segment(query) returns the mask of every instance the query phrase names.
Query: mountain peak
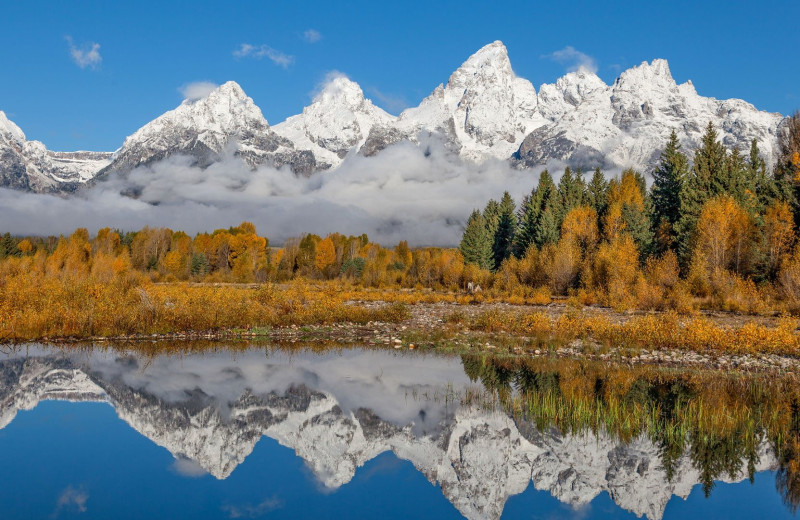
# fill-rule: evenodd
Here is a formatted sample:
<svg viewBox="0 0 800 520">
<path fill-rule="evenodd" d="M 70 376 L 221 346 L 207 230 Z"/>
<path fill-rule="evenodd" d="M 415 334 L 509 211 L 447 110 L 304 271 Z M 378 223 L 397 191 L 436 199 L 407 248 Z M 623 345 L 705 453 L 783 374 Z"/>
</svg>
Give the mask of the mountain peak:
<svg viewBox="0 0 800 520">
<path fill-rule="evenodd" d="M 193 100 L 186 99 L 183 104 L 194 105 L 204 105 L 209 106 L 222 105 L 232 107 L 239 105 L 253 104 L 253 101 L 246 94 L 239 84 L 234 81 L 229 81 L 208 92 L 206 96 Z"/>
<path fill-rule="evenodd" d="M 291 117 L 274 127 L 275 132 L 293 143 L 298 150 L 310 150 L 322 165 L 337 167 L 349 152 L 360 147 L 366 140 L 374 126 L 383 127 L 396 119 L 365 98 L 361 87 L 341 73 L 334 73 L 329 75 L 322 89 L 314 98 L 312 103 L 304 108 L 302 114 Z"/>
<path fill-rule="evenodd" d="M 233 81 L 227 81 L 221 85 L 214 91 L 212 91 L 212 94 L 216 93 L 219 95 L 223 95 L 237 98 L 242 99 L 247 97 L 241 86 L 237 82 Z"/>
<path fill-rule="evenodd" d="M 154 129 L 160 131 L 163 124 L 167 123 L 173 126 L 196 129 L 200 132 L 207 130 L 225 133 L 234 133 L 236 129 L 254 124 L 260 127 L 268 125 L 259 108 L 254 102 L 235 81 L 229 81 L 211 90 L 207 95 L 194 99 L 186 99 L 175 109 L 167 112 L 138 131 L 137 135 L 145 129 Z"/>
<path fill-rule="evenodd" d="M 472 55 L 452 74 L 448 83 L 449 87 L 457 86 L 471 82 L 470 78 L 484 78 L 492 76 L 506 75 L 514 77 L 514 75 L 508 55 L 507 49 L 503 43 L 499 40 L 484 46 Z"/>
<path fill-rule="evenodd" d="M 575 71 L 570 72 L 558 79 L 555 86 L 560 90 L 566 90 L 577 87 L 581 90 L 590 91 L 599 88 L 608 87 L 597 74 L 586 68 L 582 67 Z"/>
<path fill-rule="evenodd" d="M 330 76 L 320 92 L 313 99 L 314 104 L 339 106 L 344 105 L 351 107 L 358 107 L 365 101 L 364 94 L 359 84 L 351 80 L 341 73 Z"/>
<path fill-rule="evenodd" d="M 497 40 L 484 46 L 467 59 L 464 65 L 490 62 L 505 61 L 509 61 L 507 47 L 500 41 Z"/>
<path fill-rule="evenodd" d="M 675 87 L 676 83 L 672 76 L 667 60 L 663 59 L 655 59 L 651 62 L 644 61 L 639 65 L 631 68 L 623 72 L 615 82 L 619 86 L 624 86 L 629 84 L 648 85 L 656 85 L 668 87 Z"/>
<path fill-rule="evenodd" d="M 0 135 L 4 134 L 8 135 L 9 133 L 13 139 L 18 142 L 23 142 L 26 140 L 26 136 L 18 126 L 13 122 L 7 118 L 6 114 L 2 111 L 0 111 Z"/>
</svg>

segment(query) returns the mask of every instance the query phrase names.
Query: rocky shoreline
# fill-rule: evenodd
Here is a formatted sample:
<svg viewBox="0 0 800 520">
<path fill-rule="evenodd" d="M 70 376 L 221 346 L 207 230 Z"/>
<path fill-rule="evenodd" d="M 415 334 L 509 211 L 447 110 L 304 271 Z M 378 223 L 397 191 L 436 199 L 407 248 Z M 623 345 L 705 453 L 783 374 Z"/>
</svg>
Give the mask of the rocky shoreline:
<svg viewBox="0 0 800 520">
<path fill-rule="evenodd" d="M 348 323 L 203 331 L 188 331 L 175 333 L 84 338 L 42 338 L 42 342 L 56 344 L 100 343 L 116 345 L 130 343 L 176 341 L 268 341 L 280 344 L 307 344 L 340 348 L 349 345 L 354 345 L 401 350 L 420 350 L 447 353 L 483 353 L 499 356 L 524 357 L 555 357 L 581 359 L 619 365 L 650 365 L 667 367 L 708 369 L 735 372 L 768 372 L 793 373 L 800 369 L 800 358 L 768 353 L 746 354 L 731 354 L 711 350 L 702 352 L 677 349 L 666 350 L 602 345 L 590 338 L 579 339 L 563 344 L 552 342 L 544 344 L 534 338 L 502 331 L 490 333 L 471 330 L 467 326 L 449 323 L 455 312 L 467 321 L 491 309 L 506 312 L 539 311 L 555 319 L 570 310 L 563 304 L 533 307 L 498 303 L 471 305 L 444 303 L 420 303 L 408 305 L 409 317 L 399 323 L 371 322 L 364 324 Z M 745 317 L 724 313 L 709 313 L 705 316 L 721 327 L 734 327 L 750 322 L 770 327 L 776 319 L 768 317 Z M 619 324 L 636 317 L 637 313 L 618 313 L 608 308 L 586 308 L 582 312 L 601 315 Z M 348 304 L 372 308 L 388 305 L 384 302 L 353 301 Z"/>
</svg>

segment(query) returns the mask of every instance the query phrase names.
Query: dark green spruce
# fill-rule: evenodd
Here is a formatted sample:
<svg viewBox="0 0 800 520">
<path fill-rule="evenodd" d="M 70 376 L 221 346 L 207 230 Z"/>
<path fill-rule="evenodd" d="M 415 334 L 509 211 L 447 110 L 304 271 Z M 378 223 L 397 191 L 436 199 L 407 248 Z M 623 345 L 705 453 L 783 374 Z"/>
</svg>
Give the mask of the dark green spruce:
<svg viewBox="0 0 800 520">
<path fill-rule="evenodd" d="M 460 245 L 460 250 L 466 262 L 473 264 L 483 269 L 490 269 L 493 267 L 492 244 L 492 239 L 487 229 L 485 220 L 480 211 L 474 210 L 468 220 Z"/>
</svg>

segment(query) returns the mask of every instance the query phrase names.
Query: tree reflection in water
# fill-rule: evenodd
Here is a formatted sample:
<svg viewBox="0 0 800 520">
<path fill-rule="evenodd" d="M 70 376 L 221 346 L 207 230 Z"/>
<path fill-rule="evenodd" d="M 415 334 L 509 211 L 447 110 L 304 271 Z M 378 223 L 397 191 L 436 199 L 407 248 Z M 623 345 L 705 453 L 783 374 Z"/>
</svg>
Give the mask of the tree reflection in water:
<svg viewBox="0 0 800 520">
<path fill-rule="evenodd" d="M 776 487 L 787 507 L 794 513 L 800 505 L 800 385 L 792 375 L 729 374 L 698 370 L 682 371 L 648 367 L 614 367 L 603 364 L 570 360 L 536 359 L 532 360 L 504 359 L 479 355 L 462 355 L 464 371 L 472 381 L 481 383 L 487 390 L 486 395 L 468 395 L 468 401 L 501 406 L 518 420 L 533 422 L 539 430 L 555 428 L 563 434 L 602 430 L 627 441 L 644 434 L 660 447 L 661 459 L 669 481 L 673 479 L 677 461 L 687 452 L 698 472 L 705 496 L 709 496 L 716 481 L 725 476 L 733 478 L 745 468 L 752 483 L 759 458 L 759 446 L 767 441 L 778 455 L 779 466 L 776 478 Z"/>
</svg>

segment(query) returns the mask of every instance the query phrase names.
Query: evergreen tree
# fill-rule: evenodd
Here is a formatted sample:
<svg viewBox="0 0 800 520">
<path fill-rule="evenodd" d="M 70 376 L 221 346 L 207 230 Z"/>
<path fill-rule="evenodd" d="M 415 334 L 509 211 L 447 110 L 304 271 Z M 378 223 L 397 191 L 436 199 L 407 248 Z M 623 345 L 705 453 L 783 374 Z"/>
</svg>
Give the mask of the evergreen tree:
<svg viewBox="0 0 800 520">
<path fill-rule="evenodd" d="M 475 210 L 469 217 L 460 245 L 460 250 L 466 262 L 474 264 L 483 269 L 490 269 L 493 267 L 492 244 L 492 239 L 488 232 L 484 218 L 479 210 Z"/>
<path fill-rule="evenodd" d="M 9 233 L 5 233 L 0 240 L 0 258 L 5 258 L 11 256 L 19 256 L 19 251 L 16 246 L 16 242 L 13 237 Z"/>
<path fill-rule="evenodd" d="M 652 253 L 653 241 L 653 234 L 651 226 L 650 215 L 648 209 L 652 205 L 648 198 L 645 203 L 645 207 L 644 211 L 633 205 L 627 204 L 622 205 L 622 218 L 625 224 L 625 229 L 631 236 L 636 244 L 641 259 L 643 260 Z"/>
<path fill-rule="evenodd" d="M 572 209 L 583 204 L 585 193 L 585 185 L 579 173 L 576 176 L 568 166 L 558 184 L 558 192 L 561 199 L 561 208 L 563 212 L 562 218 Z"/>
<path fill-rule="evenodd" d="M 490 199 L 485 208 L 483 214 L 484 219 L 487 230 L 490 237 L 494 237 L 499 223 L 500 213 L 500 206 L 498 202 L 493 199 Z"/>
<path fill-rule="evenodd" d="M 317 243 L 321 241 L 320 237 L 312 234 L 308 234 L 302 237 L 300 242 L 296 259 L 296 267 L 298 270 L 309 271 L 313 269 L 316 256 L 316 249 Z"/>
<path fill-rule="evenodd" d="M 533 227 L 533 243 L 539 248 L 549 243 L 554 243 L 558 241 L 559 237 L 561 224 L 564 214 L 560 195 L 551 175 L 547 170 L 542 172 L 536 192 L 532 198 L 532 203 L 537 209 L 538 213 L 536 221 Z"/>
<path fill-rule="evenodd" d="M 519 227 L 524 220 L 526 212 L 530 204 L 532 198 L 535 193 L 536 189 L 534 188 L 530 195 L 524 195 L 518 207 L 516 213 L 517 227 L 519 230 Z"/>
<path fill-rule="evenodd" d="M 541 174 L 537 187 L 531 198 L 531 203 L 540 218 L 545 208 L 557 202 L 558 197 L 559 197 L 556 184 L 548 170 L 544 170 Z"/>
<path fill-rule="evenodd" d="M 537 187 L 533 190 L 530 196 L 525 198 L 523 204 L 519 209 L 517 231 L 514 241 L 514 255 L 520 258 L 524 256 L 530 246 L 540 247 L 544 244 L 557 241 L 560 227 L 559 218 L 561 211 L 560 197 L 557 187 L 548 171 L 544 170 L 540 175 Z M 542 220 L 545 214 L 547 215 L 544 222 Z"/>
<path fill-rule="evenodd" d="M 540 248 L 545 245 L 558 242 L 560 234 L 561 222 L 561 211 L 558 207 L 560 203 L 558 200 L 554 200 L 552 204 L 548 205 L 542 213 L 536 227 L 535 244 Z"/>
<path fill-rule="evenodd" d="M 800 228 L 800 112 L 795 112 L 791 117 L 787 118 L 779 135 L 780 157 L 775 167 L 774 175 L 777 199 L 788 203 L 792 206 L 796 227 Z"/>
<path fill-rule="evenodd" d="M 661 253 L 669 247 L 675 247 L 676 241 L 676 227 L 681 215 L 681 191 L 688 172 L 688 159 L 680 150 L 681 146 L 678 140 L 677 134 L 673 129 L 665 148 L 660 157 L 660 161 L 653 173 L 652 199 L 653 213 L 653 228 L 658 233 L 660 238 L 658 252 Z"/>
<path fill-rule="evenodd" d="M 685 265 L 690 256 L 692 247 L 691 242 L 700 212 L 704 203 L 710 198 L 723 193 L 727 155 L 725 148 L 717 139 L 717 132 L 710 121 L 706 131 L 701 141 L 701 145 L 695 152 L 692 168 L 680 194 L 681 217 L 676 227 L 679 253 Z"/>
<path fill-rule="evenodd" d="M 738 148 L 734 148 L 732 152 L 726 155 L 725 164 L 723 171 L 723 175 L 720 181 L 722 187 L 720 193 L 728 194 L 736 200 L 743 208 L 747 209 L 751 215 L 755 215 L 757 203 L 755 199 L 755 179 L 748 175 L 749 169 L 748 164 Z"/>
<path fill-rule="evenodd" d="M 587 187 L 586 201 L 590 207 L 595 210 L 598 216 L 604 214 L 607 206 L 608 192 L 608 183 L 601 169 L 597 167 Z"/>
<path fill-rule="evenodd" d="M 493 245 L 492 249 L 495 269 L 499 268 L 503 261 L 511 255 L 513 247 L 516 230 L 515 204 L 509 193 L 505 192 L 499 205 L 499 215 L 498 224 L 493 239 Z"/>
<path fill-rule="evenodd" d="M 194 253 L 191 258 L 190 265 L 190 271 L 192 275 L 197 276 L 204 276 L 209 272 L 211 267 L 205 254 L 199 253 Z"/>
<path fill-rule="evenodd" d="M 747 164 L 747 175 L 752 180 L 755 192 L 755 198 L 757 202 L 757 213 L 762 215 L 765 210 L 773 201 L 776 197 L 777 193 L 774 178 L 767 174 L 766 166 L 766 162 L 761 156 L 758 146 L 757 139 L 752 139 Z"/>
<path fill-rule="evenodd" d="M 522 258 L 535 240 L 535 230 L 540 214 L 540 208 L 533 202 L 536 198 L 536 189 L 534 189 L 530 196 L 525 197 L 518 211 L 518 217 L 517 232 L 514 241 L 514 255 L 518 258 Z"/>
</svg>

